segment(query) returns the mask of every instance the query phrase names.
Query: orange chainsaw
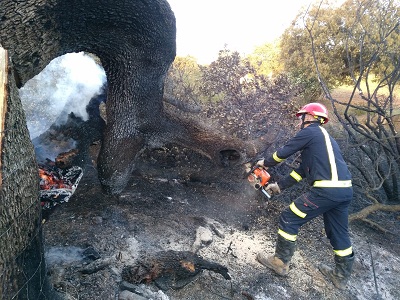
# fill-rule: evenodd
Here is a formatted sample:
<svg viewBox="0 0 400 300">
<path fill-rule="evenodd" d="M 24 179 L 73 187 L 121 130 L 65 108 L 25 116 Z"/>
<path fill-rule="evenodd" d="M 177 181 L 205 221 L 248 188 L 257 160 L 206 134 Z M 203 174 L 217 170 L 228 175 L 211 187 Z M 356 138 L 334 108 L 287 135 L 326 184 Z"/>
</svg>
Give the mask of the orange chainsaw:
<svg viewBox="0 0 400 300">
<path fill-rule="evenodd" d="M 247 173 L 247 178 L 249 182 L 253 185 L 255 189 L 260 190 L 266 197 L 270 199 L 271 195 L 267 192 L 266 188 L 271 177 L 269 173 L 267 172 L 267 168 L 263 166 L 255 165 L 251 167 L 247 166 L 247 169 L 251 168 L 250 169 Z"/>
</svg>

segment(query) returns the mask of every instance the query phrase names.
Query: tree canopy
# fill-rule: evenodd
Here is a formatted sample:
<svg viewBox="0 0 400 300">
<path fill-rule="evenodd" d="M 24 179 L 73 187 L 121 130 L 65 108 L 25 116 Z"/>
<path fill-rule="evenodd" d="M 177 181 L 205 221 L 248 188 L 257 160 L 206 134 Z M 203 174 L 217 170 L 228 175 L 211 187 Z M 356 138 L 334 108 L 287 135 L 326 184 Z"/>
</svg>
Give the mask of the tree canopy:
<svg viewBox="0 0 400 300">
<path fill-rule="evenodd" d="M 400 40 L 398 36 L 398 24 L 399 16 L 398 7 L 394 1 L 346 1 L 341 7 L 335 7 L 323 1 L 313 6 L 307 11 L 300 13 L 289 28 L 283 34 L 281 40 L 281 56 L 286 70 L 304 78 L 308 82 L 318 85 L 314 61 L 314 56 L 318 61 L 318 68 L 330 89 L 344 84 L 354 83 L 352 78 L 360 73 L 361 64 L 368 64 L 367 57 L 372 53 L 383 47 L 388 51 L 396 52 L 400 45 Z M 374 73 L 379 77 L 381 72 L 378 68 L 383 68 L 388 65 L 388 61 L 379 60 L 379 65 L 374 66 Z M 360 57 L 361 53 L 365 57 Z"/>
</svg>

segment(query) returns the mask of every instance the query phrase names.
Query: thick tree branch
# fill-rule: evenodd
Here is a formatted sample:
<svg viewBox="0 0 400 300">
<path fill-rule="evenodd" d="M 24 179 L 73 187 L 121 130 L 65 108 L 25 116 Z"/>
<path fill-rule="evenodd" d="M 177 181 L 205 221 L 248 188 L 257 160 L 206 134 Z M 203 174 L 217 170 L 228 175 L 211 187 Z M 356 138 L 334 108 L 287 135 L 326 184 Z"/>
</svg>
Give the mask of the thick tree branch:
<svg viewBox="0 0 400 300">
<path fill-rule="evenodd" d="M 366 221 L 367 216 L 368 216 L 373 213 L 379 211 L 392 212 L 396 212 L 400 211 L 400 205 L 388 205 L 380 203 L 375 203 L 371 205 L 366 207 L 360 211 L 349 216 L 349 222 L 356 220 L 361 220 Z"/>
</svg>

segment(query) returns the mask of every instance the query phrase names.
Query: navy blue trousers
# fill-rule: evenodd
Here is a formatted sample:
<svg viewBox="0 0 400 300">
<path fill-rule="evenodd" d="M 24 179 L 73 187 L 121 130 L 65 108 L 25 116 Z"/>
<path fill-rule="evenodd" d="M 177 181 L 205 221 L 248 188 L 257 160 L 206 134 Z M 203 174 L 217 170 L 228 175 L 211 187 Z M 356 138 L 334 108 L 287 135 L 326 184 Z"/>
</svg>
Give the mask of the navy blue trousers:
<svg viewBox="0 0 400 300">
<path fill-rule="evenodd" d="M 299 197 L 288 207 L 282 212 L 279 221 L 279 234 L 288 239 L 295 240 L 301 226 L 320 215 L 323 215 L 325 230 L 327 236 L 332 246 L 335 253 L 340 256 L 345 256 L 351 253 L 352 249 L 348 229 L 348 209 L 351 199 L 348 200 L 334 201 L 323 196 L 324 193 L 321 193 L 321 189 L 312 188 L 310 192 L 304 194 Z"/>
</svg>

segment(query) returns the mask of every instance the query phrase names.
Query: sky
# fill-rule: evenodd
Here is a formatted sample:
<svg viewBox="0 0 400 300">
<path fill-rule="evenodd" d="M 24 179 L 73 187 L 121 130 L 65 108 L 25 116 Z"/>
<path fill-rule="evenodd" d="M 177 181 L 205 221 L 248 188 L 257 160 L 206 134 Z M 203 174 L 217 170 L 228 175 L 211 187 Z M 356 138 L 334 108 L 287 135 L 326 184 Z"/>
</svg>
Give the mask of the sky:
<svg viewBox="0 0 400 300">
<path fill-rule="evenodd" d="M 307 8 L 313 0 L 235 0 L 168 0 L 176 18 L 177 28 L 177 56 L 184 56 L 190 55 L 196 57 L 199 63 L 210 63 L 218 57 L 218 52 L 223 49 L 226 43 L 228 50 L 237 51 L 241 54 L 247 54 L 252 53 L 255 47 L 270 42 L 279 37 L 290 24 L 302 7 Z"/>
</svg>

